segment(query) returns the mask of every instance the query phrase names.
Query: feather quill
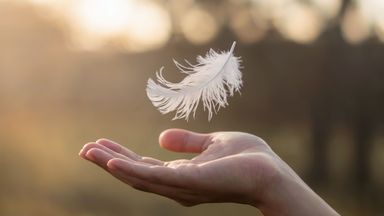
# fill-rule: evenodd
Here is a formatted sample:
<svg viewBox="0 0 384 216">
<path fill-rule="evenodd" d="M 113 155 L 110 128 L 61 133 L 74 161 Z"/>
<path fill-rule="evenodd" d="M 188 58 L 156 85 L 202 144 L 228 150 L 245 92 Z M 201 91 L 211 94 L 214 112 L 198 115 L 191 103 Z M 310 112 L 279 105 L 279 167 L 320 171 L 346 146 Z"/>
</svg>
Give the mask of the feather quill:
<svg viewBox="0 0 384 216">
<path fill-rule="evenodd" d="M 188 119 L 191 113 L 194 117 L 201 99 L 204 109 L 208 111 L 208 121 L 212 119 L 214 113 L 216 114 L 220 108 L 228 106 L 228 95 L 233 96 L 235 92 L 239 92 L 242 85 L 242 75 L 240 69 L 240 57 L 235 57 L 233 53 L 236 43 L 234 41 L 229 52 L 222 52 L 218 53 L 211 49 L 209 51 L 205 57 L 197 56 L 197 64 L 191 64 L 185 59 L 187 66 L 181 64 L 173 60 L 180 72 L 187 75 L 180 83 L 173 83 L 166 80 L 163 75 L 164 66 L 156 73 L 157 83 L 149 77 L 146 90 L 148 97 L 154 106 L 163 114 L 175 111 L 177 111 L 173 119 Z"/>
</svg>

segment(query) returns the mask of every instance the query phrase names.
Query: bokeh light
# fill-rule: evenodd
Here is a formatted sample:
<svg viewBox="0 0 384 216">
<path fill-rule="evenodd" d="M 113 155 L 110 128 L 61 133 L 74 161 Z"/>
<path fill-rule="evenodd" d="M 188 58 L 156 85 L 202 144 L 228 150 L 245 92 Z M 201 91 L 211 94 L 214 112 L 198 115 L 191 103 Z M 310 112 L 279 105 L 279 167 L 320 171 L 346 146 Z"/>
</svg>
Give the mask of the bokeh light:
<svg viewBox="0 0 384 216">
<path fill-rule="evenodd" d="M 203 9 L 198 7 L 194 7 L 188 11 L 181 19 L 181 30 L 187 40 L 195 44 L 203 44 L 211 40 L 215 37 L 218 32 L 218 24 L 213 16 L 207 11 Z"/>
<path fill-rule="evenodd" d="M 286 38 L 294 41 L 300 43 L 304 43 L 304 44 L 313 42 L 319 35 L 322 31 L 325 24 L 323 19 L 319 13 L 313 8 L 298 2 L 291 2 L 290 4 L 286 5 L 285 9 L 274 19 L 274 23 L 278 31 Z"/>
<path fill-rule="evenodd" d="M 73 7 L 73 14 L 71 14 L 74 22 L 78 23 L 79 27 L 86 31 L 88 31 L 96 36 L 103 36 L 107 37 L 111 35 L 118 34 L 124 31 L 128 27 L 130 20 L 131 16 L 134 16 L 136 12 L 133 7 L 134 7 L 134 3 L 132 1 L 120 0 L 112 0 L 108 1 L 100 0 L 78 0 Z"/>
<path fill-rule="evenodd" d="M 167 11 L 157 4 L 151 1 L 119 0 L 112 0 L 108 1 L 100 0 L 80 0 L 75 2 L 68 16 L 73 20 L 75 34 L 73 38 L 78 42 L 80 46 L 87 48 L 97 48 L 111 42 L 119 43 L 129 50 L 134 51 L 142 51 L 159 48 L 167 42 L 171 34 L 172 29 L 170 17 Z"/>
<path fill-rule="evenodd" d="M 380 40 L 382 40 L 383 25 L 384 19 L 384 1 L 380 0 L 357 0 L 357 4 L 360 9 L 362 14 L 366 19 L 366 22 L 376 31 L 372 31 L 377 35 Z"/>
<path fill-rule="evenodd" d="M 344 38 L 350 43 L 355 44 L 363 42 L 369 38 L 376 35 L 379 40 L 383 41 L 383 37 L 384 7 L 384 1 L 378 0 L 358 0 L 349 4 L 343 18 L 341 26 Z"/>
<path fill-rule="evenodd" d="M 324 15 L 327 19 L 331 19 L 335 17 L 336 17 L 340 10 L 342 4 L 342 0 L 311 0 L 308 2 L 311 2 L 314 6 L 320 10 L 322 15 Z"/>
<path fill-rule="evenodd" d="M 344 14 L 340 14 L 343 0 L 309 0 L 304 2 L 295 0 L 264 0 L 228 1 L 228 7 L 224 10 L 220 7 L 206 7 L 209 3 L 198 5 L 193 0 L 179 1 L 168 1 L 162 4 L 152 0 L 112 0 L 108 1 L 100 0 L 13 0 L 2 0 L 12 2 L 28 2 L 38 6 L 50 9 L 52 16 L 63 17 L 71 28 L 72 47 L 76 49 L 95 50 L 105 47 L 114 47 L 133 52 L 160 48 L 168 42 L 172 35 L 177 36 L 181 35 L 188 41 L 194 44 L 204 44 L 214 39 L 226 24 L 243 43 L 255 43 L 267 37 L 270 29 L 275 29 L 286 39 L 303 44 L 313 43 L 327 27 L 327 23 L 338 17 L 342 18 L 339 22 L 343 36 L 348 43 L 360 43 L 375 35 L 381 41 L 383 37 L 384 1 L 378 0 L 357 0 L 349 3 Z M 356 22 L 355 27 L 350 27 L 352 22 Z M 50 14 L 48 9 L 42 16 Z"/>
<path fill-rule="evenodd" d="M 135 12 L 135 15 L 131 17 L 128 28 L 123 35 L 125 38 L 124 43 L 127 48 L 131 50 L 138 51 L 143 50 L 156 49 L 162 47 L 169 39 L 172 33 L 172 28 L 171 19 L 169 13 L 162 7 L 155 3 L 151 2 L 140 1 L 133 7 L 132 7 Z"/>
<path fill-rule="evenodd" d="M 371 32 L 371 27 L 366 16 L 362 13 L 361 8 L 357 7 L 354 5 L 350 5 L 347 9 L 345 14 L 342 20 L 341 25 L 342 34 L 345 40 L 350 43 L 353 44 L 358 44 L 364 41 L 370 36 Z"/>
<path fill-rule="evenodd" d="M 231 28 L 241 42 L 246 43 L 253 43 L 262 40 L 266 36 L 268 29 L 268 24 L 264 17 L 258 12 L 260 11 L 255 11 L 250 8 L 245 7 L 238 10 L 231 15 L 231 19 L 229 24 Z"/>
</svg>

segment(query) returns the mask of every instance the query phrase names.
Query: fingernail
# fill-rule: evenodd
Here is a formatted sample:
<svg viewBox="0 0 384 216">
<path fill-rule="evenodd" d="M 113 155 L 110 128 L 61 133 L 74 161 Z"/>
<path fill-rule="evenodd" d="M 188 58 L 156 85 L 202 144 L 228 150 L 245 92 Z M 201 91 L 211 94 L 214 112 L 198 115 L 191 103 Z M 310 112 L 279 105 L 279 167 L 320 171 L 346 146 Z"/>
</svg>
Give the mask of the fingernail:
<svg viewBox="0 0 384 216">
<path fill-rule="evenodd" d="M 80 150 L 78 154 L 80 156 L 84 158 L 84 148 L 80 149 Z"/>
<path fill-rule="evenodd" d="M 86 144 L 84 144 L 80 150 L 79 153 L 80 156 L 85 156 L 85 154 L 88 153 L 84 150 L 89 149 L 87 151 L 90 149 L 86 147 L 90 144 L 88 143 Z"/>
<path fill-rule="evenodd" d="M 120 162 L 119 159 L 112 159 L 114 160 L 110 160 L 107 165 L 111 170 L 118 172 L 123 172 L 123 170 L 127 168 L 127 164 L 123 165 L 121 160 Z"/>
<path fill-rule="evenodd" d="M 116 161 L 112 159 L 113 160 L 110 160 L 107 164 L 108 167 L 112 170 L 116 171 L 120 168 L 119 167 L 116 162 Z"/>
<path fill-rule="evenodd" d="M 116 170 L 116 167 L 114 163 L 111 163 L 111 162 L 113 159 L 109 161 L 108 160 L 107 167 L 112 170 Z"/>
<path fill-rule="evenodd" d="M 95 160 L 102 159 L 105 154 L 101 150 L 97 149 L 90 149 L 85 155 L 85 157 L 91 160 Z"/>
</svg>

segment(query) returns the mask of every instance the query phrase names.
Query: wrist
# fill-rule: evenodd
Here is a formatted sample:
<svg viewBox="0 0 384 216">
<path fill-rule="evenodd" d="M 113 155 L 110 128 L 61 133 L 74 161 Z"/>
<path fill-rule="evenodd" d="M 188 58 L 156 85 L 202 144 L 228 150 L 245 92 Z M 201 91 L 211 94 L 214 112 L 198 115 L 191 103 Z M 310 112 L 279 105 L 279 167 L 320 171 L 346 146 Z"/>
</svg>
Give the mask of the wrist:
<svg viewBox="0 0 384 216">
<path fill-rule="evenodd" d="M 265 183 L 265 188 L 257 199 L 254 199 L 252 205 L 258 208 L 265 216 L 284 215 L 317 215 L 321 216 L 330 215 L 339 215 L 302 180 L 289 166 L 276 155 L 274 166 L 272 166 L 274 170 Z"/>
</svg>

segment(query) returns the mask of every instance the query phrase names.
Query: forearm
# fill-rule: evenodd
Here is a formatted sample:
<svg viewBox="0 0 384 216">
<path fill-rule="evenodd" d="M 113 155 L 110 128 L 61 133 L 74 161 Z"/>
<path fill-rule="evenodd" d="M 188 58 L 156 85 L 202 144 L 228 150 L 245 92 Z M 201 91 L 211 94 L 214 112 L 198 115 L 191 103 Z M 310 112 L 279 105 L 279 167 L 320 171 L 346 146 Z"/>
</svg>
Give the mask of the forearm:
<svg viewBox="0 0 384 216">
<path fill-rule="evenodd" d="M 327 203 L 309 188 L 306 186 L 298 184 L 295 182 L 286 185 L 283 189 L 279 189 L 279 193 L 274 199 L 269 202 L 265 203 L 260 203 L 258 207 L 265 216 L 298 216 L 302 215 L 321 216 L 328 216 L 339 215 L 336 211 L 331 208 Z"/>
<path fill-rule="evenodd" d="M 339 214 L 331 207 L 306 184 L 302 180 L 285 162 L 281 161 L 284 172 L 281 172 L 281 176 L 277 176 L 270 188 L 268 193 L 263 197 L 265 198 L 256 205 L 265 216 L 299 216 L 303 215 L 320 216 L 335 216 Z"/>
</svg>

